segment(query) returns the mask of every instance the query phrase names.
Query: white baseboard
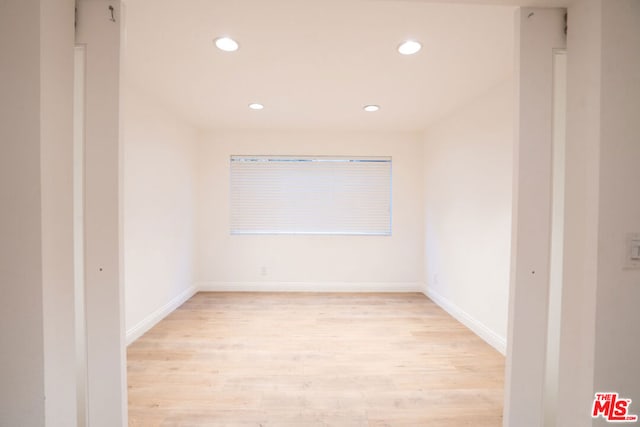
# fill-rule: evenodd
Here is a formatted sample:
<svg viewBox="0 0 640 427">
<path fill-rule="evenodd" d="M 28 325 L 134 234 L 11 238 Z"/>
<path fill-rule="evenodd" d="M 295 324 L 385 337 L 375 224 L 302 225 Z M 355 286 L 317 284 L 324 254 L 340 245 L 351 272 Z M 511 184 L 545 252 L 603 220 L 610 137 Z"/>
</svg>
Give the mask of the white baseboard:
<svg viewBox="0 0 640 427">
<path fill-rule="evenodd" d="M 181 305 L 192 297 L 199 289 L 195 286 L 191 286 L 191 287 L 182 292 L 167 303 L 153 312 L 133 327 L 126 332 L 126 342 L 127 346 L 140 337 L 154 326 Z"/>
<path fill-rule="evenodd" d="M 423 284 L 419 282 L 399 282 L 395 283 L 385 282 L 272 282 L 267 281 L 263 282 L 200 282 L 196 284 L 199 291 L 209 291 L 262 292 L 423 292 Z"/>
<path fill-rule="evenodd" d="M 456 305 L 433 289 L 424 286 L 423 293 L 435 303 L 489 344 L 502 354 L 506 356 L 506 339 L 497 334 L 481 322 Z"/>
</svg>

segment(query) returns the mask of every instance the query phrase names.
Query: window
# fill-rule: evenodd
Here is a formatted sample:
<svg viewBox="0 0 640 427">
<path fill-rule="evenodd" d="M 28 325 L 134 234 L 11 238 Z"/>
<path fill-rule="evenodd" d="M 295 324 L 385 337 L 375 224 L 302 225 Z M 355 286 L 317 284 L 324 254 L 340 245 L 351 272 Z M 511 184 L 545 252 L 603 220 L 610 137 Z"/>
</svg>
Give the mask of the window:
<svg viewBox="0 0 640 427">
<path fill-rule="evenodd" d="M 231 156 L 230 162 L 231 176 L 231 234 L 330 234 L 353 235 L 391 235 L 391 157 L 267 156 Z"/>
</svg>

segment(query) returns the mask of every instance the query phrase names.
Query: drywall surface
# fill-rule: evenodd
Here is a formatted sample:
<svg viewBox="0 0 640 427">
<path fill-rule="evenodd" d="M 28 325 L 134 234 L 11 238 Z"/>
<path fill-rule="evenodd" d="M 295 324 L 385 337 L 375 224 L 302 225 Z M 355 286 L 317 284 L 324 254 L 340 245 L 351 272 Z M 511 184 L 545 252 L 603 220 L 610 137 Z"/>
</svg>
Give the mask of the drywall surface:
<svg viewBox="0 0 640 427">
<path fill-rule="evenodd" d="M 419 135 L 414 133 L 293 131 L 226 131 L 203 134 L 200 148 L 199 223 L 198 231 L 199 251 L 198 281 L 202 289 L 344 291 L 368 290 L 385 291 L 420 291 L 423 274 L 423 207 L 422 146 Z M 230 208 L 229 203 L 230 155 L 311 155 L 392 156 L 393 202 L 392 236 L 266 235 L 230 235 L 229 218 Z"/>
<path fill-rule="evenodd" d="M 637 339 L 640 316 L 637 306 L 640 299 L 640 271 L 625 267 L 627 233 L 640 233 L 640 204 L 634 184 L 640 179 L 640 125 L 637 119 L 640 103 L 640 4 L 634 0 L 584 0 L 569 7 L 570 29 L 568 39 L 567 180 L 565 255 L 560 370 L 559 411 L 558 426 L 609 425 L 604 418 L 591 419 L 591 410 L 595 392 L 619 392 L 622 398 L 633 399 L 629 413 L 639 414 L 640 378 L 637 362 L 640 357 L 640 346 Z"/>
<path fill-rule="evenodd" d="M 120 73 L 121 69 L 122 13 L 120 0 L 111 0 L 107 3 L 100 1 L 78 1 L 76 43 L 86 45 L 84 145 L 84 261 L 87 368 L 87 406 L 88 424 L 94 427 L 123 425 L 127 423 L 126 376 L 126 357 L 124 341 L 124 317 L 122 239 L 122 167 Z M 113 18 L 108 7 L 113 9 Z"/>
<path fill-rule="evenodd" d="M 76 384 L 73 380 L 76 371 L 75 344 L 75 315 L 73 229 L 73 73 L 75 36 L 73 27 L 74 4 L 66 0 L 41 2 L 41 70 L 40 89 L 41 113 L 40 117 L 41 135 L 41 148 L 42 244 L 44 341 L 45 349 L 45 406 L 47 426 L 68 426 L 76 416 Z"/>
<path fill-rule="evenodd" d="M 425 201 L 426 252 L 425 273 L 428 295 L 482 336 L 503 353 L 507 329 L 511 229 L 513 118 L 513 81 L 510 79 L 427 130 L 424 137 Z"/>
<path fill-rule="evenodd" d="M 0 283 L 3 293 L 0 303 L 0 334 L 2 340 L 0 357 L 0 425 L 45 425 L 43 309 L 41 227 L 40 110 L 40 1 L 21 1 L 2 2 L 0 17 L 0 114 L 0 198 L 2 205 L 0 212 Z"/>
<path fill-rule="evenodd" d="M 640 269 L 625 269 L 626 235 L 630 233 L 640 233 L 640 192 L 636 186 L 640 181 L 640 41 L 640 3 L 636 0 L 602 1 L 602 25 L 600 155 L 599 221 L 598 239 L 599 247 L 597 275 L 595 361 L 594 392 L 617 391 L 624 398 L 634 399 L 629 412 L 640 416 L 640 342 L 638 338 L 640 323 Z M 595 425 L 606 425 L 605 420 L 601 419 Z"/>
<path fill-rule="evenodd" d="M 152 99 L 127 85 L 124 91 L 124 271 L 127 341 L 140 335 L 167 314 L 165 306 L 189 291 L 193 286 L 194 278 L 197 166 L 197 143 L 195 130 L 170 111 L 165 109 Z"/>
<path fill-rule="evenodd" d="M 509 321 L 507 359 L 505 377 L 505 409 L 503 421 L 505 426 L 535 427 L 543 424 L 549 295 L 552 223 L 553 127 L 553 51 L 566 47 L 564 9 L 522 8 L 515 13 L 516 35 L 515 53 L 516 65 L 516 142 L 514 146 L 514 176 L 511 274 L 509 300 Z"/>
<path fill-rule="evenodd" d="M 601 50 L 600 45 L 601 31 L 600 0 L 587 0 L 573 3 L 568 12 L 571 17 L 571 29 L 568 33 L 567 44 L 567 126 L 566 149 L 565 226 L 561 330 L 558 401 L 558 425 L 572 427 L 591 425 L 590 412 L 593 396 L 595 330 L 598 244 L 598 213 L 599 175 Z"/>
</svg>

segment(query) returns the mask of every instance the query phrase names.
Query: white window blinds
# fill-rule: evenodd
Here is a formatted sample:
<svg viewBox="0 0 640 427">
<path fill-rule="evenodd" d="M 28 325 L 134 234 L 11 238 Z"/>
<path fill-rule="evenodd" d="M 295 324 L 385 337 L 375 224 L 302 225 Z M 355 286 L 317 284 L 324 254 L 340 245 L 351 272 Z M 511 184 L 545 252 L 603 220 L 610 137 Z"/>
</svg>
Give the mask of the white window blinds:
<svg viewBox="0 0 640 427">
<path fill-rule="evenodd" d="M 391 235 L 391 157 L 351 157 L 231 156 L 230 162 L 231 176 L 231 234 L 336 234 L 359 235 Z"/>
</svg>

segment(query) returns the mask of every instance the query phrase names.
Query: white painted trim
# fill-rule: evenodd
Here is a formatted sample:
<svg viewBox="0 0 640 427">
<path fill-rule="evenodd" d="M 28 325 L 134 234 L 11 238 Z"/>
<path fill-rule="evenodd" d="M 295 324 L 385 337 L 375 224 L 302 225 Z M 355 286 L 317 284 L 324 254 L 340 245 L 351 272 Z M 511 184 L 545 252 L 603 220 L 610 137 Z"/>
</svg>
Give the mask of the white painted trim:
<svg viewBox="0 0 640 427">
<path fill-rule="evenodd" d="M 193 296 L 199 290 L 197 286 L 191 286 L 172 299 L 164 305 L 147 316 L 137 324 L 126 332 L 126 342 L 127 346 L 131 344 L 172 312 Z"/>
<path fill-rule="evenodd" d="M 420 282 L 277 282 L 266 281 L 262 282 L 200 282 L 196 284 L 198 290 L 203 291 L 269 292 L 423 292 L 423 284 Z"/>
<path fill-rule="evenodd" d="M 435 303 L 468 328 L 503 355 L 506 355 L 506 339 L 495 332 L 478 320 L 436 291 L 427 287 L 423 287 L 423 293 Z"/>
</svg>

